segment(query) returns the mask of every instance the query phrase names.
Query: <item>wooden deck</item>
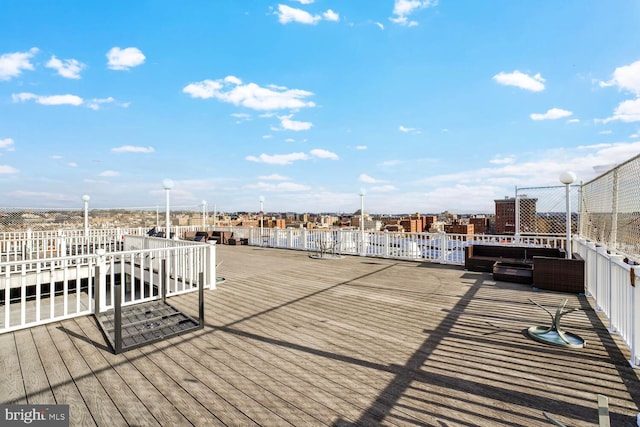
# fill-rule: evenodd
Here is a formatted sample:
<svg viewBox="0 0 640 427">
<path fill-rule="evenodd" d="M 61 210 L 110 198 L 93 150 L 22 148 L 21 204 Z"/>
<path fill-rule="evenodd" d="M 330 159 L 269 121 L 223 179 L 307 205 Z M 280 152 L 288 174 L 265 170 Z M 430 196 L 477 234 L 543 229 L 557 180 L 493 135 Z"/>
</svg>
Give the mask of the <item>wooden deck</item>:
<svg viewBox="0 0 640 427">
<path fill-rule="evenodd" d="M 597 426 L 597 393 L 609 396 L 611 426 L 634 426 L 640 403 L 640 381 L 627 362 L 627 350 L 617 337 L 612 337 L 586 297 L 531 290 L 529 285 L 495 282 L 490 274 L 466 272 L 460 267 L 355 257 L 333 260 L 310 259 L 308 253 L 241 246 L 222 246 L 218 248 L 219 275 L 228 279 L 216 289 L 205 291 L 205 329 L 118 355 L 110 353 L 93 317 L 81 317 L 0 336 L 0 403 L 70 404 L 71 425 L 146 425 L 312 426 L 316 425 L 548 426 L 543 410 L 569 426 Z M 524 332 L 529 326 L 549 324 L 549 316 L 527 299 L 553 308 L 567 297 L 567 306 L 584 308 L 563 318 L 564 328 L 587 339 L 587 348 L 576 350 L 547 346 L 529 339 Z M 197 293 L 171 298 L 170 302 L 197 317 Z"/>
</svg>

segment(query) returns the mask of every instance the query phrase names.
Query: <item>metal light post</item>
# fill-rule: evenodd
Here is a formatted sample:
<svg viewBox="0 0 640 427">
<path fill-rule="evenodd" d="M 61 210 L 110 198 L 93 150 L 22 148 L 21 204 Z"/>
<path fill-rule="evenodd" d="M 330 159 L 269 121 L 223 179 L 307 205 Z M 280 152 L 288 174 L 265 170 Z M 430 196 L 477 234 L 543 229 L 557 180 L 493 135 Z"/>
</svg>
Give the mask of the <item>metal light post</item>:
<svg viewBox="0 0 640 427">
<path fill-rule="evenodd" d="M 566 254 L 566 258 L 570 259 L 572 255 L 571 246 L 571 214 L 570 191 L 570 186 L 576 179 L 576 175 L 572 172 L 566 171 L 561 174 L 559 178 L 561 182 L 565 185 L 566 189 Z"/>
<path fill-rule="evenodd" d="M 165 229 L 166 236 L 165 236 L 168 240 L 170 237 L 170 198 L 169 194 L 175 183 L 170 179 L 165 179 L 162 183 L 166 193 L 166 231 Z"/>
<path fill-rule="evenodd" d="M 204 199 L 202 202 L 202 224 L 203 230 L 206 230 L 206 219 L 207 213 L 206 211 L 207 203 Z"/>
<path fill-rule="evenodd" d="M 259 211 L 260 219 L 260 234 L 262 240 L 264 238 L 263 229 L 263 216 L 264 214 L 263 209 L 264 197 L 262 196 L 259 197 L 260 207 L 260 213 Z"/>
<path fill-rule="evenodd" d="M 359 193 L 361 199 L 360 220 L 361 241 L 360 256 L 365 256 L 365 244 L 364 240 L 365 240 L 364 217 L 364 198 L 365 194 L 366 194 L 364 189 L 361 189 Z"/>
<path fill-rule="evenodd" d="M 88 203 L 90 199 L 90 195 L 84 195 L 83 194 L 82 199 L 84 203 L 84 230 L 85 238 L 89 239 L 88 238 L 89 236 L 89 230 L 88 209 Z"/>
</svg>

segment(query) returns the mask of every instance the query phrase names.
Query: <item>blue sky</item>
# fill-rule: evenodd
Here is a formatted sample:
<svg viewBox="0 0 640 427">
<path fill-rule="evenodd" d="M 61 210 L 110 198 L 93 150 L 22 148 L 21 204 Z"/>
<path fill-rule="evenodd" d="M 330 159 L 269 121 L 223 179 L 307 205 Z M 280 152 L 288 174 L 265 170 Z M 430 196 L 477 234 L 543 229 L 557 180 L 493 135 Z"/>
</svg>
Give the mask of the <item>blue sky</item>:
<svg viewBox="0 0 640 427">
<path fill-rule="evenodd" d="M 358 0 L 204 1 L 118 1 L 104 2 L 0 0 L 0 207 L 80 207 L 82 194 L 91 195 L 90 207 L 152 207 L 164 204 L 163 178 L 172 178 L 171 204 L 196 208 L 204 201 L 222 211 L 258 211 L 260 195 L 266 211 L 354 212 L 360 205 L 359 189 L 366 190 L 365 209 L 372 212 L 492 212 L 494 199 L 514 194 L 514 187 L 559 185 L 559 173 L 571 169 L 585 183 L 606 168 L 640 154 L 640 3 L 635 0 L 597 1 Z"/>
</svg>

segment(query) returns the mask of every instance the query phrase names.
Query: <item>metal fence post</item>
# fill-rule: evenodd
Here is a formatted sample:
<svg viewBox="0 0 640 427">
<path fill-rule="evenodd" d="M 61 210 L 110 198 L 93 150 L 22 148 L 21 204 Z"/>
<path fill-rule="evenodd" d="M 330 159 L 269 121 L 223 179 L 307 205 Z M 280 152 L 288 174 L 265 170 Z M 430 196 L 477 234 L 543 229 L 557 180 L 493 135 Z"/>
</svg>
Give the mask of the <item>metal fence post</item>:
<svg viewBox="0 0 640 427">
<path fill-rule="evenodd" d="M 115 353 L 118 354 L 122 352 L 122 324 L 121 301 L 122 296 L 121 293 L 121 283 L 117 283 L 113 285 L 114 293 L 114 337 Z"/>
</svg>

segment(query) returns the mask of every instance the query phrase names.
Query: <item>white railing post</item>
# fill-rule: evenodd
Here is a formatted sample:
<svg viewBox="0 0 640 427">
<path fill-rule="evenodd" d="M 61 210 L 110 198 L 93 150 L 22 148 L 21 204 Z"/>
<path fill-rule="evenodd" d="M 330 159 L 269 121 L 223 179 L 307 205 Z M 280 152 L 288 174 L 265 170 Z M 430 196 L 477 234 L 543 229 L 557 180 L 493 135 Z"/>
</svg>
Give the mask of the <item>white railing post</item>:
<svg viewBox="0 0 640 427">
<path fill-rule="evenodd" d="M 209 289 L 216 289 L 216 241 L 212 239 L 209 243 L 208 252 L 208 258 L 207 260 L 209 264 L 207 270 L 209 274 L 208 280 L 209 284 Z"/>
<path fill-rule="evenodd" d="M 621 255 L 615 254 L 611 254 L 609 257 L 609 271 L 608 288 L 609 312 L 606 314 L 609 321 L 609 332 L 616 332 L 618 329 L 614 321 L 618 314 L 623 312 L 622 308 L 623 302 L 621 299 L 621 289 L 614 281 L 615 272 L 614 271 L 615 262 L 621 262 L 623 258 Z"/>
<path fill-rule="evenodd" d="M 596 258 L 595 291 L 596 306 L 595 309 L 597 311 L 607 311 L 607 307 L 603 307 L 602 303 L 603 297 L 602 287 L 603 283 L 603 279 L 605 275 L 604 266 L 609 264 L 605 260 L 608 256 L 605 248 L 601 246 L 597 246 L 596 249 L 595 260 Z"/>
<path fill-rule="evenodd" d="M 95 281 L 97 289 L 96 288 L 96 293 L 98 297 L 99 304 L 98 307 L 94 307 L 94 313 L 96 310 L 100 313 L 105 311 L 107 306 L 106 279 L 107 268 L 106 265 L 105 249 L 99 249 L 95 252 L 98 256 L 96 264 L 96 276 Z"/>
<path fill-rule="evenodd" d="M 300 237 L 302 241 L 302 249 L 306 251 L 308 250 L 308 231 L 306 228 L 302 228 L 301 230 Z"/>
<path fill-rule="evenodd" d="M 640 327 L 636 323 L 640 316 L 637 316 L 635 311 L 638 289 L 635 285 L 638 277 L 634 268 L 630 268 L 630 278 L 632 289 L 631 308 L 630 306 L 631 316 L 631 327 L 629 343 L 630 349 L 630 363 L 633 368 L 637 367 L 638 362 L 640 359 L 640 355 L 636 354 L 637 342 L 636 332 L 640 331 Z M 640 419 L 640 414 L 638 416 Z"/>
<path fill-rule="evenodd" d="M 447 234 L 443 231 L 438 232 L 440 247 L 439 261 L 442 265 L 446 263 L 446 259 L 448 248 Z"/>
<path fill-rule="evenodd" d="M 384 243 L 383 254 L 384 258 L 389 258 L 390 256 L 390 239 L 389 232 L 386 228 L 384 231 L 383 238 L 383 245 Z"/>
</svg>

